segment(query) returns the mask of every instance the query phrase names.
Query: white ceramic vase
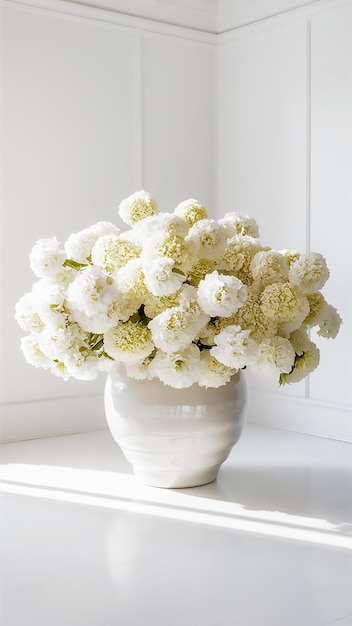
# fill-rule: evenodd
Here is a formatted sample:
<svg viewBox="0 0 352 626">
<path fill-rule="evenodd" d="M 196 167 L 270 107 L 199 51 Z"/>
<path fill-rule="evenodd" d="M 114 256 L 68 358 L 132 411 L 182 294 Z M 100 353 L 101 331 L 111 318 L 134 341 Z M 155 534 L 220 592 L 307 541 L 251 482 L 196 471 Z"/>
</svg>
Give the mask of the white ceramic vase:
<svg viewBox="0 0 352 626">
<path fill-rule="evenodd" d="M 149 485 L 166 488 L 182 488 L 198 486 L 215 480 L 221 465 L 226 459 L 235 443 L 239 440 L 247 418 L 248 390 L 245 373 L 241 371 L 222 387 L 205 389 L 195 384 L 189 388 L 177 389 L 167 386 L 158 380 L 135 380 L 126 376 L 118 364 L 114 364 L 105 384 L 105 413 L 110 432 L 128 460 L 132 465 L 135 476 L 142 482 Z"/>
</svg>

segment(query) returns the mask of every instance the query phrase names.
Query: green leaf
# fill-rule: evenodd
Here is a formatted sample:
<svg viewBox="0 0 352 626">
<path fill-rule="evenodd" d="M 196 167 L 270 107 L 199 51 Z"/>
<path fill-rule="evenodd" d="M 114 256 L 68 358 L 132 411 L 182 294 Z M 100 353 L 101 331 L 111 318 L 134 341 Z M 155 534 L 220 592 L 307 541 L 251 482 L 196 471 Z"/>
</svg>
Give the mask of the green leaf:
<svg viewBox="0 0 352 626">
<path fill-rule="evenodd" d="M 69 267 L 73 269 L 79 270 L 83 268 L 88 266 L 88 264 L 86 263 L 81 263 L 77 262 L 72 259 L 66 259 L 63 264 L 63 267 Z"/>
<path fill-rule="evenodd" d="M 186 276 L 184 272 L 178 268 L 174 267 L 172 270 L 172 272 L 173 272 L 180 275 L 185 276 Z"/>
</svg>

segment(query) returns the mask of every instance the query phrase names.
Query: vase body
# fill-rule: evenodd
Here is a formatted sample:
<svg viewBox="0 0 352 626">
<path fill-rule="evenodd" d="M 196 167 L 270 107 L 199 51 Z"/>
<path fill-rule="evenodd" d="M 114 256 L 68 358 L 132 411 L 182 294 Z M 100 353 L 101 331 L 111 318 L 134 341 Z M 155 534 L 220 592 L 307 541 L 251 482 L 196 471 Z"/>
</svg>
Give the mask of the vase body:
<svg viewBox="0 0 352 626">
<path fill-rule="evenodd" d="M 105 384 L 105 413 L 110 432 L 127 459 L 132 465 L 135 476 L 143 483 L 157 487 L 172 488 L 181 488 L 192 487 L 208 483 L 216 479 L 220 467 L 241 435 L 247 417 L 248 389 L 245 373 L 241 371 L 233 377 L 229 383 L 218 388 L 203 388 L 195 384 L 188 388 L 177 389 L 164 385 L 160 380 L 135 380 L 126 376 L 118 364 L 114 364 Z"/>
</svg>

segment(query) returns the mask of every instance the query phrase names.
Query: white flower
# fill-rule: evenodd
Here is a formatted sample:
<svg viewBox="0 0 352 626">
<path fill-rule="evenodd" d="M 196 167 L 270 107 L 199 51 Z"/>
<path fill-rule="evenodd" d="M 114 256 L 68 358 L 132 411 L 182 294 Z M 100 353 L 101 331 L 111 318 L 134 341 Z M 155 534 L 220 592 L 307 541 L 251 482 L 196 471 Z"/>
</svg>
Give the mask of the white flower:
<svg viewBox="0 0 352 626">
<path fill-rule="evenodd" d="M 302 254 L 299 258 L 293 261 L 290 266 L 289 273 L 289 279 L 291 283 L 299 287 L 303 293 L 308 294 L 318 291 L 324 286 L 329 277 L 329 270 L 328 270 L 325 258 L 319 253 L 311 253 L 306 255 Z"/>
<path fill-rule="evenodd" d="M 197 304 L 192 304 L 187 307 L 181 306 L 169 308 L 164 311 L 152 319 L 148 325 L 151 331 L 155 346 L 165 352 L 177 352 L 184 349 L 195 339 L 202 328 L 210 320 L 209 316 L 203 313 Z"/>
<path fill-rule="evenodd" d="M 319 329 L 317 332 L 318 335 L 325 338 L 336 338 L 342 323 L 342 320 L 336 309 L 330 304 L 326 303 L 322 310 L 321 317 L 319 324 Z"/>
<path fill-rule="evenodd" d="M 40 367 L 46 369 L 50 368 L 53 362 L 42 352 L 38 340 L 38 335 L 32 334 L 21 338 L 21 348 L 25 358 L 29 364 L 35 367 Z"/>
<path fill-rule="evenodd" d="M 66 255 L 59 242 L 55 236 L 47 239 L 39 239 L 32 249 L 29 257 L 30 261 L 30 266 L 35 275 L 40 278 L 49 277 L 53 277 L 62 269 L 62 265 L 66 259 Z"/>
<path fill-rule="evenodd" d="M 99 359 L 96 355 L 92 354 L 87 354 L 85 355 L 81 353 L 78 358 L 70 358 L 70 355 L 67 355 L 65 362 L 69 375 L 76 379 L 86 381 L 95 379 L 97 377 L 99 370 Z"/>
<path fill-rule="evenodd" d="M 116 226 L 109 222 L 101 221 L 93 225 L 76 233 L 71 234 L 65 244 L 65 249 L 67 258 L 76 262 L 76 263 L 87 264 L 91 255 L 93 247 L 98 239 L 102 236 L 109 234 L 113 234 L 118 235 L 120 231 Z"/>
<path fill-rule="evenodd" d="M 199 375 L 198 384 L 203 387 L 210 388 L 216 388 L 224 385 L 231 380 L 231 378 L 238 370 L 226 366 L 218 361 L 215 357 L 211 355 L 209 350 L 205 349 L 200 352 L 200 360 L 201 370 Z"/>
<path fill-rule="evenodd" d="M 124 363 L 126 374 L 130 377 L 139 380 L 150 380 L 154 377 L 150 370 L 150 365 L 154 357 L 154 350 L 146 357 L 139 361 L 131 363 L 127 362 Z"/>
<path fill-rule="evenodd" d="M 220 224 L 225 226 L 226 228 L 228 239 L 238 235 L 246 236 L 250 236 L 254 238 L 259 238 L 259 228 L 257 223 L 255 219 L 250 217 L 246 214 L 235 212 L 227 212 L 222 219 L 218 220 Z"/>
<path fill-rule="evenodd" d="M 229 325 L 220 331 L 214 338 L 215 346 L 210 349 L 210 354 L 214 357 L 221 363 L 231 368 L 240 369 L 249 365 L 257 358 L 258 347 L 255 341 L 251 339 L 249 330 L 242 330 L 240 326 L 234 325 Z"/>
<path fill-rule="evenodd" d="M 292 369 L 295 359 L 295 352 L 289 340 L 280 336 L 277 336 L 263 340 L 259 345 L 256 358 L 251 364 L 252 369 L 261 374 L 268 375 L 272 374 L 279 375 L 282 373 L 289 373 Z"/>
<path fill-rule="evenodd" d="M 229 317 L 238 311 L 239 308 L 246 302 L 247 296 L 247 288 L 241 281 L 234 276 L 228 276 L 214 271 L 206 276 L 205 279 L 201 280 L 198 287 L 198 301 L 203 311 L 212 317 L 220 316 L 225 317 Z"/>
<path fill-rule="evenodd" d="M 208 213 L 206 208 L 202 205 L 195 199 L 189 199 L 182 202 L 177 206 L 175 210 L 175 214 L 185 220 L 189 227 L 191 227 L 198 221 L 208 218 Z"/>
<path fill-rule="evenodd" d="M 127 321 L 131 315 L 135 313 L 145 301 L 148 293 L 143 270 L 141 260 L 139 258 L 131 260 L 123 267 L 118 270 L 113 276 L 117 283 L 121 299 L 119 302 L 120 319 L 123 321 Z"/>
<path fill-rule="evenodd" d="M 67 320 L 67 316 L 65 310 L 66 284 L 52 281 L 49 279 L 44 278 L 34 284 L 31 292 L 32 306 L 33 310 L 38 314 L 43 324 L 54 328 L 58 328 L 64 326 Z"/>
<path fill-rule="evenodd" d="M 30 364 L 47 369 L 66 380 L 71 377 L 91 381 L 100 372 L 108 372 L 115 361 L 120 362 L 129 377 L 143 380 L 157 377 L 166 384 L 180 389 L 196 383 L 203 387 L 218 387 L 227 383 L 241 368 L 248 367 L 261 372 L 279 374 L 279 383 L 295 382 L 307 376 L 319 363 L 319 351 L 308 335 L 309 327 L 317 327 L 317 334 L 325 338 L 335 338 L 342 322 L 335 308 L 328 304 L 320 290 L 330 274 L 324 257 L 317 253 L 303 255 L 294 250 L 273 250 L 260 244 L 258 224 L 246 214 L 228 212 L 219 220 L 209 218 L 206 208 L 193 198 L 181 202 L 173 212 L 159 212 L 156 200 L 142 189 L 122 201 L 119 207 L 120 216 L 129 226 L 123 234 L 113 223 L 102 221 L 69 236 L 63 248 L 56 237 L 38 240 L 30 253 L 30 265 L 39 280 L 16 304 L 15 317 L 22 329 L 30 334 L 22 340 L 22 351 Z"/>
<path fill-rule="evenodd" d="M 38 332 L 44 328 L 44 323 L 41 319 L 38 313 L 35 309 L 33 305 L 33 293 L 27 293 L 19 299 L 15 306 L 15 318 L 18 323 L 22 329 L 28 332 L 32 332 L 36 331 Z"/>
<path fill-rule="evenodd" d="M 73 318 L 86 330 L 96 333 L 102 333 L 113 326 L 119 318 L 119 311 L 117 307 L 122 298 L 115 281 L 102 270 L 95 266 L 87 266 L 77 273 L 75 280 L 70 284 L 67 290 L 67 303 L 71 310 Z"/>
<path fill-rule="evenodd" d="M 167 236 L 171 235 L 184 238 L 188 232 L 188 226 L 182 218 L 174 214 L 163 212 L 143 219 L 135 224 L 133 231 L 144 243 L 148 243 L 151 236 L 163 234 Z"/>
<path fill-rule="evenodd" d="M 122 201 L 119 206 L 119 214 L 122 220 L 128 225 L 132 226 L 139 221 L 158 212 L 158 206 L 156 201 L 151 194 L 143 190 L 132 194 Z"/>
<path fill-rule="evenodd" d="M 296 355 L 295 362 L 292 371 L 289 373 L 281 373 L 279 381 L 281 385 L 297 382 L 301 381 L 318 367 L 320 359 L 320 352 L 316 345 L 312 342 L 309 342 L 309 347 L 300 355 Z"/>
<path fill-rule="evenodd" d="M 91 256 L 93 264 L 98 266 L 108 273 L 112 273 L 124 266 L 132 259 L 139 257 L 141 251 L 140 246 L 124 237 L 123 235 L 117 235 L 113 233 L 100 237 L 96 242 L 92 250 Z"/>
<path fill-rule="evenodd" d="M 220 224 L 216 221 L 212 219 L 204 219 L 196 222 L 191 228 L 186 238 L 186 241 L 193 242 L 196 246 L 197 252 L 197 256 L 201 258 L 216 259 L 220 258 L 225 251 L 227 238 L 226 237 L 226 227 Z"/>
<path fill-rule="evenodd" d="M 195 262 L 195 248 L 193 242 L 183 238 L 173 233 L 160 233 L 149 237 L 143 244 L 143 250 L 141 254 L 143 265 L 145 268 L 152 260 L 164 257 L 171 259 L 174 263 L 174 267 L 186 275 L 188 271 Z"/>
<path fill-rule="evenodd" d="M 285 283 L 273 283 L 265 287 L 260 297 L 260 306 L 265 316 L 280 323 L 289 322 L 298 318 L 300 321 L 299 326 L 309 312 L 309 304 L 306 298 L 298 290 L 295 286 L 285 281 Z"/>
<path fill-rule="evenodd" d="M 265 285 L 277 282 L 283 282 L 287 281 L 289 270 L 289 263 L 287 258 L 279 252 L 272 250 L 263 250 L 256 253 L 252 260 L 250 267 L 250 270 L 254 279 L 261 281 Z"/>
<path fill-rule="evenodd" d="M 147 287 L 154 296 L 165 296 L 170 295 L 179 290 L 182 283 L 185 278 L 184 274 L 175 268 L 175 262 L 169 258 L 161 256 L 151 260 L 143 266 L 145 278 L 145 282 Z"/>
<path fill-rule="evenodd" d="M 244 282 L 248 282 L 249 278 L 251 278 L 250 267 L 252 260 L 256 253 L 261 250 L 261 245 L 255 238 L 246 235 L 242 236 L 237 235 L 227 239 L 226 249 L 221 258 L 217 260 L 217 266 L 219 270 L 224 270 L 233 274 L 240 278 Z"/>
<path fill-rule="evenodd" d="M 165 353 L 161 351 L 157 351 L 156 355 L 150 365 L 149 369 L 152 375 L 160 379 L 165 384 L 178 389 L 188 387 L 197 382 L 200 372 L 200 352 L 196 345 L 192 344 L 183 350 L 171 353 Z"/>
<path fill-rule="evenodd" d="M 131 321 L 120 322 L 113 328 L 107 331 L 104 335 L 104 347 L 107 354 L 114 359 L 128 363 L 134 363 L 140 361 L 149 355 L 154 349 L 154 345 L 149 328 L 140 322 L 136 323 Z"/>
</svg>

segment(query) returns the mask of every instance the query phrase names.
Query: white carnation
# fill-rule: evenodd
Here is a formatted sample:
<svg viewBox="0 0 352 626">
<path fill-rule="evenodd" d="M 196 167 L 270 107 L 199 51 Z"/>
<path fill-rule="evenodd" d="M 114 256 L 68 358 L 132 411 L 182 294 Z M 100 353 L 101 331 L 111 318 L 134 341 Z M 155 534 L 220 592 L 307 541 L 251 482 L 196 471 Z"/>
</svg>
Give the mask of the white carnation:
<svg viewBox="0 0 352 626">
<path fill-rule="evenodd" d="M 321 318 L 319 324 L 319 329 L 317 332 L 318 335 L 325 338 L 336 338 L 342 323 L 342 320 L 336 309 L 331 305 L 326 302 L 321 314 Z"/>
<path fill-rule="evenodd" d="M 30 266 L 35 275 L 40 278 L 49 277 L 54 277 L 62 269 L 62 265 L 66 259 L 66 255 L 59 242 L 55 236 L 47 239 L 39 239 L 32 249 L 29 258 L 30 262 Z"/>
<path fill-rule="evenodd" d="M 329 278 L 329 271 L 324 257 L 319 253 L 311 253 L 306 255 L 302 255 L 291 263 L 289 271 L 289 279 L 291 283 L 299 287 L 302 292 L 306 294 L 310 294 L 320 290 Z"/>
<path fill-rule="evenodd" d="M 65 249 L 67 258 L 73 260 L 78 263 L 87 264 L 91 256 L 92 250 L 97 240 L 104 235 L 113 234 L 118 235 L 120 231 L 116 226 L 109 222 L 101 221 L 93 225 L 76 233 L 71 234 L 65 244 Z"/>
<path fill-rule="evenodd" d="M 149 328 L 141 323 L 137 323 L 130 321 L 125 322 L 120 322 L 113 328 L 107 331 L 104 335 L 104 347 L 107 354 L 115 360 L 127 363 L 135 363 L 141 361 L 151 353 L 154 349 L 154 345 Z"/>
<path fill-rule="evenodd" d="M 152 375 L 158 378 L 165 384 L 179 389 L 189 387 L 198 381 L 200 370 L 200 352 L 196 345 L 192 344 L 183 350 L 171 353 L 165 353 L 161 351 L 157 351 L 156 355 L 150 365 L 149 370 Z"/>
<path fill-rule="evenodd" d="M 292 369 L 295 359 L 295 352 L 289 340 L 280 336 L 277 336 L 263 340 L 259 345 L 256 358 L 251 364 L 252 369 L 263 375 L 269 375 L 273 374 L 277 376 L 283 373 L 289 373 Z"/>
<path fill-rule="evenodd" d="M 165 296 L 170 295 L 179 290 L 182 283 L 185 279 L 185 275 L 175 268 L 175 264 L 172 259 L 165 257 L 160 257 L 153 259 L 143 265 L 146 286 L 153 295 L 158 296 Z"/>
<path fill-rule="evenodd" d="M 191 228 L 186 238 L 186 242 L 191 242 L 195 244 L 197 251 L 197 257 L 211 259 L 220 259 L 225 251 L 227 242 L 226 231 L 226 227 L 220 224 L 216 220 L 210 219 L 204 219 L 196 222 Z"/>
<path fill-rule="evenodd" d="M 139 361 L 131 363 L 129 362 L 124 363 L 125 369 L 128 376 L 135 379 L 140 380 L 150 380 L 154 377 L 150 369 L 150 365 L 152 361 L 154 356 L 154 351 L 151 354 Z"/>
<path fill-rule="evenodd" d="M 138 222 L 134 226 L 134 232 L 137 233 L 142 240 L 147 243 L 152 236 L 161 234 L 166 235 L 172 235 L 183 238 L 187 235 L 188 231 L 187 223 L 180 217 L 171 213 L 163 212 L 146 218 Z"/>
<path fill-rule="evenodd" d="M 119 206 L 119 214 L 122 220 L 127 224 L 131 226 L 147 217 L 158 213 L 158 206 L 156 201 L 149 192 L 142 190 L 132 194 L 121 202 Z"/>
<path fill-rule="evenodd" d="M 204 326 L 209 321 L 210 317 L 202 312 L 200 308 L 197 304 L 193 304 L 188 307 L 181 306 L 168 308 L 152 319 L 148 325 L 152 334 L 155 346 L 165 352 L 177 352 L 184 349 L 193 341 Z"/>
<path fill-rule="evenodd" d="M 237 312 L 240 307 L 243 306 L 247 298 L 247 288 L 238 278 L 218 273 L 217 270 L 206 276 L 199 284 L 197 292 L 198 294 L 198 301 L 203 311 L 212 317 L 229 317 Z"/>
<path fill-rule="evenodd" d="M 234 325 L 229 325 L 221 330 L 214 338 L 215 346 L 210 349 L 210 354 L 214 357 L 221 363 L 231 368 L 238 369 L 251 365 L 257 356 L 258 347 L 255 341 L 251 339 L 249 330 L 242 330 L 240 326 Z"/>
<path fill-rule="evenodd" d="M 99 365 L 99 359 L 97 355 L 91 354 L 86 355 L 81 353 L 78 358 L 74 355 L 71 356 L 69 352 L 65 359 L 65 364 L 67 368 L 69 375 L 76 379 L 86 381 L 90 380 L 94 380 L 97 376 L 100 370 Z"/>
<path fill-rule="evenodd" d="M 38 332 L 44 328 L 44 323 L 41 319 L 38 313 L 35 309 L 33 305 L 33 293 L 27 293 L 19 299 L 15 306 L 15 318 L 18 323 L 22 329 L 28 332 Z"/>
<path fill-rule="evenodd" d="M 77 323 L 72 323 L 58 328 L 53 328 L 48 326 L 40 333 L 38 341 L 41 349 L 50 359 L 65 362 L 68 354 L 74 355 L 74 359 L 80 359 L 81 355 L 81 350 L 86 348 L 85 341 L 87 335 L 85 334 Z"/>
<path fill-rule="evenodd" d="M 282 373 L 279 380 L 281 385 L 297 382 L 299 382 L 311 373 L 318 367 L 320 359 L 320 351 L 314 343 L 308 340 L 309 344 L 301 354 L 296 354 L 294 365 L 292 371 L 289 373 Z"/>
<path fill-rule="evenodd" d="M 31 296 L 32 300 L 32 307 L 37 313 L 44 324 L 54 328 L 58 328 L 65 325 L 67 317 L 65 311 L 66 285 L 58 282 L 53 282 L 49 279 L 42 279 L 33 285 Z"/>
<path fill-rule="evenodd" d="M 52 364 L 52 360 L 46 356 L 43 352 L 40 347 L 38 339 L 39 335 L 35 334 L 31 334 L 21 338 L 21 349 L 27 362 L 31 365 L 35 367 L 40 367 L 46 369 L 50 368 Z"/>
<path fill-rule="evenodd" d="M 203 387 L 210 388 L 216 388 L 225 385 L 238 370 L 228 367 L 220 362 L 212 355 L 208 349 L 200 351 L 200 360 L 201 370 L 199 376 L 198 384 Z"/>
<path fill-rule="evenodd" d="M 97 333 L 101 333 L 112 327 L 119 318 L 119 311 L 116 307 L 122 297 L 118 290 L 117 283 L 102 270 L 95 266 L 88 266 L 77 273 L 75 280 L 69 286 L 67 292 L 67 301 L 75 320 L 86 330 Z"/>
<path fill-rule="evenodd" d="M 176 207 L 175 211 L 175 215 L 180 217 L 191 227 L 198 221 L 208 218 L 208 213 L 206 207 L 202 205 L 195 199 L 189 199 L 182 202 Z"/>
<path fill-rule="evenodd" d="M 220 224 L 226 226 L 227 237 L 230 238 L 234 237 L 238 235 L 245 236 L 250 236 L 254 238 L 259 238 L 259 228 L 257 223 L 255 219 L 251 217 L 246 214 L 235 212 L 229 212 L 224 215 L 224 217 L 218 220 Z"/>
<path fill-rule="evenodd" d="M 99 238 L 94 245 L 91 255 L 93 264 L 98 266 L 108 273 L 112 273 L 124 266 L 132 259 L 137 258 L 141 251 L 140 246 L 121 235 L 112 234 L 105 235 Z"/>
<path fill-rule="evenodd" d="M 264 286 L 275 282 L 283 282 L 287 281 L 289 270 L 289 262 L 286 256 L 283 254 L 274 250 L 262 250 L 257 252 L 253 258 L 250 265 L 250 270 L 254 279 L 263 283 Z"/>
</svg>

